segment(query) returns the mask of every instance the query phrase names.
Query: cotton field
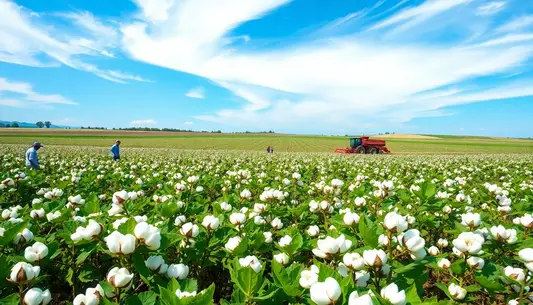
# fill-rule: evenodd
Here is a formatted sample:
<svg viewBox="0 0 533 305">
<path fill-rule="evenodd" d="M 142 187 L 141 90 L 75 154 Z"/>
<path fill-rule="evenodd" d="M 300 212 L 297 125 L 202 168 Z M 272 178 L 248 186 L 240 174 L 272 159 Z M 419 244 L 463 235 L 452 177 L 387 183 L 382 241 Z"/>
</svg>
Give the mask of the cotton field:
<svg viewBox="0 0 533 305">
<path fill-rule="evenodd" d="M 454 156 L 341 156 L 330 154 L 278 154 L 142 149 L 126 151 L 121 161 L 114 162 L 103 149 L 46 147 L 40 156 L 41 170 L 28 170 L 24 163 L 24 147 L 7 145 L 0 148 L 0 205 L 0 304 L 73 304 L 77 305 L 116 304 L 172 305 L 179 304 L 349 304 L 530 304 L 533 300 L 533 161 L 532 155 Z"/>
</svg>

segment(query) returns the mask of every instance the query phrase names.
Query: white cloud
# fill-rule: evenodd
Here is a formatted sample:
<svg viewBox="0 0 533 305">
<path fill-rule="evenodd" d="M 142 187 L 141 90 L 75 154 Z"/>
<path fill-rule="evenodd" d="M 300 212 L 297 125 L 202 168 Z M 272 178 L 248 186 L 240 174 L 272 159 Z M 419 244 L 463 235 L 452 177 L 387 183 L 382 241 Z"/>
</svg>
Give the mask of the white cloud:
<svg viewBox="0 0 533 305">
<path fill-rule="evenodd" d="M 75 105 L 76 103 L 58 94 L 42 94 L 34 91 L 31 84 L 20 82 L 13 82 L 4 78 L 0 78 L 0 97 L 7 93 L 17 95 L 17 97 L 6 98 L 2 98 L 0 104 L 5 106 L 16 107 L 39 106 L 55 104 L 60 104 Z"/>
<path fill-rule="evenodd" d="M 114 78 L 120 79 L 123 80 L 132 80 L 140 82 L 154 82 L 152 81 L 144 78 L 140 76 L 133 75 L 119 71 L 107 70 L 108 75 Z"/>
<path fill-rule="evenodd" d="M 202 87 L 197 87 L 189 90 L 185 95 L 186 96 L 190 98 L 199 99 L 205 99 L 205 89 Z"/>
<path fill-rule="evenodd" d="M 151 119 L 146 119 L 144 120 L 135 120 L 130 123 L 131 126 L 138 127 L 144 127 L 151 126 L 157 124 L 157 123 L 155 120 Z"/>
<path fill-rule="evenodd" d="M 76 35 L 76 26 L 61 30 L 44 23 L 43 18 L 24 8 L 8 0 L 0 0 L 0 61 L 15 64 L 42 67 L 65 65 L 72 68 L 92 73 L 108 80 L 124 84 L 128 80 L 136 80 L 135 77 L 122 73 L 122 76 L 113 75 L 112 71 L 99 69 L 96 65 L 87 63 L 80 58 L 83 56 L 114 56 L 108 48 L 118 41 L 118 31 L 99 21 L 91 14 L 86 12 L 61 14 L 59 16 L 72 20 L 77 27 L 83 29 L 87 35 L 81 37 Z M 41 58 L 46 57 L 46 62 Z"/>
<path fill-rule="evenodd" d="M 185 125 L 193 125 L 193 122 L 188 121 L 186 122 L 182 123 Z"/>
<path fill-rule="evenodd" d="M 497 32 L 508 32 L 519 31 L 528 27 L 533 26 L 533 15 L 524 15 L 516 18 L 504 24 L 497 29 Z"/>
<path fill-rule="evenodd" d="M 137 60 L 205 77 L 248 102 L 239 108 L 221 110 L 194 118 L 217 123 L 278 130 L 282 127 L 290 127 L 312 123 L 349 130 L 360 124 L 371 125 L 384 118 L 399 122 L 422 116 L 450 115 L 442 107 L 490 99 L 496 96 L 516 96 L 530 92 L 516 89 L 512 95 L 505 87 L 505 95 L 494 91 L 491 96 L 471 95 L 460 83 L 480 77 L 488 77 L 511 73 L 533 57 L 533 45 L 527 43 L 527 37 L 515 38 L 512 46 L 488 40 L 494 36 L 481 34 L 477 39 L 486 42 L 472 45 L 460 40 L 442 42 L 414 40 L 421 37 L 412 34 L 422 28 L 431 36 L 440 37 L 447 31 L 465 32 L 463 27 L 486 17 L 476 17 L 476 8 L 471 0 L 443 1 L 427 1 L 420 5 L 405 9 L 368 27 L 371 31 L 365 31 L 346 36 L 292 43 L 287 46 L 267 49 L 241 50 L 227 43 L 232 39 L 230 30 L 247 21 L 268 13 L 288 2 L 249 0 L 245 7 L 230 5 L 226 7 L 218 1 L 204 0 L 186 2 L 184 6 L 168 0 L 164 9 L 155 12 L 140 5 L 146 20 L 122 26 L 124 49 Z M 447 22 L 444 27 L 438 16 L 445 13 L 465 21 L 456 23 Z M 418 94 L 453 85 L 456 91 L 427 94 L 423 99 Z M 398 35 L 388 40 L 382 37 L 389 29 Z M 348 16 L 346 20 L 337 20 L 341 25 L 355 16 Z M 226 13 L 219 16 L 211 15 L 222 10 Z M 390 116 L 390 110 L 396 111 L 398 115 Z M 214 26 L 209 22 L 214 18 Z"/>
<path fill-rule="evenodd" d="M 115 48 L 119 40 L 119 33 L 113 26 L 104 24 L 101 20 L 97 19 L 94 15 L 89 12 L 83 11 L 81 12 L 75 12 L 61 13 L 56 15 L 72 21 L 74 25 L 78 26 L 86 36 L 82 38 L 78 38 L 69 40 L 69 43 L 83 47 L 97 52 L 108 57 L 116 57 L 109 49 Z"/>
<path fill-rule="evenodd" d="M 407 8 L 376 24 L 369 29 L 374 30 L 379 29 L 402 23 L 401 29 L 405 30 L 435 16 L 451 9 L 457 6 L 468 3 L 472 0 L 464 0 L 442 1 L 427 1 L 420 5 L 415 7 Z"/>
<path fill-rule="evenodd" d="M 523 34 L 509 34 L 504 36 L 489 40 L 479 44 L 479 46 L 486 47 L 491 46 L 495 46 L 508 44 L 517 43 L 527 42 L 528 41 L 533 40 L 533 33 L 525 33 Z"/>
<path fill-rule="evenodd" d="M 501 1 L 494 1 L 478 7 L 477 10 L 477 14 L 483 16 L 496 14 L 497 13 L 503 9 L 505 5 L 505 2 Z"/>
</svg>

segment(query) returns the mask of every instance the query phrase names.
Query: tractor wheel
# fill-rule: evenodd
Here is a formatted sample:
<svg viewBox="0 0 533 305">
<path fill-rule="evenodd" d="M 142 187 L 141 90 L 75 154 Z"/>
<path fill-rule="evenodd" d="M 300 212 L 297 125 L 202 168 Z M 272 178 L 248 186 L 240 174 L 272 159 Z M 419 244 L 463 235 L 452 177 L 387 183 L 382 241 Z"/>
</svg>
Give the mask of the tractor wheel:
<svg viewBox="0 0 533 305">
<path fill-rule="evenodd" d="M 372 147 L 371 149 L 370 147 L 369 154 L 377 154 L 378 152 L 377 148 L 376 147 Z"/>
<path fill-rule="evenodd" d="M 366 150 L 365 147 L 361 146 L 358 146 L 357 148 L 356 146 L 355 153 L 360 154 L 366 154 Z"/>
</svg>

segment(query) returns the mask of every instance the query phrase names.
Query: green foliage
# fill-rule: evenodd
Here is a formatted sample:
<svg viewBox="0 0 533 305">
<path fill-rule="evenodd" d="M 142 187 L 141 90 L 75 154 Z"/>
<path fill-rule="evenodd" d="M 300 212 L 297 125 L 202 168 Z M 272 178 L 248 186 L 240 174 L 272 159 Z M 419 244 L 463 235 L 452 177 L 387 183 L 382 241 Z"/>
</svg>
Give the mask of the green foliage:
<svg viewBox="0 0 533 305">
<path fill-rule="evenodd" d="M 18 285 L 7 280 L 15 264 L 27 261 L 26 249 L 40 242 L 46 245 L 49 254 L 30 264 L 41 267 L 38 278 L 23 284 L 24 291 L 31 288 L 50 289 L 54 297 L 53 304 L 68 304 L 78 295 L 99 284 L 108 296 L 100 304 L 140 305 L 225 304 L 313 304 L 309 290 L 300 286 L 302 271 L 318 270 L 318 282 L 333 278 L 342 289 L 336 304 L 348 304 L 350 294 L 356 291 L 361 295 L 374 292 L 374 304 L 388 304 L 381 296 L 382 289 L 393 283 L 405 292 L 407 305 L 455 303 L 447 288 L 453 283 L 467 290 L 464 303 L 490 303 L 520 298 L 520 284 L 505 277 L 504 268 L 508 266 L 525 269 L 524 261 L 518 257 L 518 250 L 533 247 L 533 240 L 519 217 L 531 212 L 533 202 L 531 157 L 480 156 L 456 157 L 400 156 L 389 158 L 349 158 L 327 155 L 282 155 L 266 156 L 250 153 L 129 150 L 121 162 L 112 162 L 100 151 L 84 148 L 51 148 L 42 153 L 42 171 L 26 171 L 26 178 L 20 178 L 19 172 L 25 168 L 17 147 L 0 147 L 3 160 L 0 170 L 3 182 L 0 191 L 1 218 L 0 255 L 0 284 L 1 304 L 19 303 Z M 512 243 L 485 237 L 479 253 L 462 256 L 452 252 L 453 242 L 461 233 L 475 230 L 461 224 L 461 216 L 467 212 L 478 213 L 482 219 L 477 234 L 499 225 L 516 233 L 517 241 Z M 136 236 L 134 253 L 123 254 L 124 244 L 112 248 L 105 239 L 115 229 L 124 234 L 133 234 L 138 221 L 147 221 L 160 237 L 160 246 L 152 249 L 146 246 L 149 236 Z M 446 247 L 439 246 L 439 254 L 414 261 L 410 248 L 414 244 L 400 238 L 411 229 L 418 230 L 426 251 L 443 237 L 450 244 Z M 351 252 L 364 255 L 365 250 L 384 250 L 388 264 L 380 268 L 368 266 L 368 261 L 354 270 L 342 265 L 350 263 Z M 115 289 L 105 279 L 113 267 L 126 268 L 134 276 L 125 288 Z M 164 263 L 163 268 L 182 263 L 188 271 L 180 270 L 180 280 L 169 278 L 169 273 L 147 268 L 147 260 L 160 255 Z M 394 210 L 410 223 L 400 232 L 384 227 L 385 216 Z M 134 197 L 122 203 L 124 210 L 118 215 L 110 215 L 113 194 L 124 190 Z M 495 184 L 512 202 L 510 214 L 505 215 L 498 210 L 500 198 L 486 184 Z M 102 226 L 103 231 L 74 242 L 75 235 L 94 222 Z M 342 212 L 347 210 L 360 216 L 358 225 L 346 226 Z M 250 256 L 262 267 L 259 271 L 241 266 L 239 260 Z M 182 225 L 174 222 L 182 214 L 188 226 L 195 225 L 192 236 L 184 236 Z M 472 256 L 483 258 L 485 263 L 481 271 L 468 266 L 467 259 Z M 247 221 L 240 226 L 230 222 L 232 213 L 244 213 Z M 15 244 L 14 238 L 26 228 L 35 236 Z M 226 246 L 231 237 L 241 237 L 241 243 L 231 252 Z M 213 230 L 203 225 L 208 216 L 217 220 L 220 226 Z M 86 201 L 72 208 L 69 197 L 79 195 Z M 279 253 L 287 254 L 288 260 L 283 266 L 272 257 Z M 448 270 L 438 267 L 437 262 L 445 258 L 452 262 Z M 278 241 L 288 235 L 293 241 L 282 248 Z M 240 198 L 244 188 L 252 193 L 252 198 Z M 279 218 L 284 227 L 274 228 L 271 221 Z M 357 206 L 353 201 L 359 197 L 365 198 L 366 204 Z M 342 234 L 351 244 L 336 244 Z M 311 225 L 319 228 L 318 236 L 307 230 Z M 312 200 L 321 203 L 317 211 L 309 204 Z M 457 202 L 457 194 L 466 194 L 465 202 Z M 62 189 L 63 195 L 50 196 L 54 189 Z M 333 179 L 341 180 L 345 184 L 333 187 Z M 391 189 L 384 189 L 384 181 L 392 181 Z M 325 253 L 325 259 L 317 256 L 316 248 Z M 382 245 L 384 237 L 389 238 L 391 245 Z M 54 212 L 58 212 L 59 218 L 48 219 Z M 35 217 L 42 207 L 45 216 Z M 253 205 L 264 202 L 265 210 Z M 322 243 L 328 236 L 337 240 Z M 232 206 L 221 207 L 222 201 Z"/>
</svg>

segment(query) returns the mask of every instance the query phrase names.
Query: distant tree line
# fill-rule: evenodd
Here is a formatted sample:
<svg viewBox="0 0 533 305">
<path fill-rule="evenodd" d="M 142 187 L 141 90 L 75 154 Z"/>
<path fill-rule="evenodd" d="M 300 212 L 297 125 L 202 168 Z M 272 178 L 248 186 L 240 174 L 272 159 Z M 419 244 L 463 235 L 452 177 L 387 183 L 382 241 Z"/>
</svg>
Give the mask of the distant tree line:
<svg viewBox="0 0 533 305">
<path fill-rule="evenodd" d="M 168 132 L 173 132 L 204 133 L 222 133 L 222 130 L 206 131 L 196 131 L 189 129 L 165 128 L 141 127 L 130 127 L 128 128 L 112 128 L 112 130 L 137 131 L 151 131 L 155 132 L 159 131 Z M 254 131 L 234 132 L 230 132 L 233 134 L 275 134 L 275 132 L 271 130 L 267 131 Z M 41 120 L 34 124 L 40 128 L 50 128 L 53 124 L 49 121 L 42 122 Z M 13 122 L 10 124 L 0 123 L 0 128 L 19 128 L 20 124 L 17 122 Z M 108 130 L 104 127 L 92 126 L 81 126 L 80 129 L 103 130 Z M 71 127 L 64 127 L 67 129 L 71 129 Z"/>
<path fill-rule="evenodd" d="M 0 128 L 19 128 L 20 126 L 18 122 L 15 121 L 11 123 L 0 123 Z"/>
<path fill-rule="evenodd" d="M 50 128 L 52 124 L 50 121 L 45 121 L 44 123 L 41 121 L 36 122 L 38 123 L 34 123 L 40 128 L 44 128 L 42 127 Z"/>
<path fill-rule="evenodd" d="M 11 122 L 13 123 L 0 123 L 0 128 L 20 128 L 20 124 L 16 121 Z M 38 122 L 34 124 L 40 128 L 47 127 L 45 128 L 50 128 L 52 124 L 50 121 L 45 121 L 44 123 L 41 121 Z"/>
<path fill-rule="evenodd" d="M 143 127 L 131 127 L 127 128 L 113 128 L 113 130 L 117 130 L 136 131 L 154 131 L 175 132 L 189 132 L 194 133 L 192 132 L 211 133 L 222 133 L 222 131 L 221 130 L 211 131 L 196 131 L 188 129 L 188 130 L 184 129 L 168 128 L 163 128 Z"/>
<path fill-rule="evenodd" d="M 269 131 L 253 131 L 237 132 L 231 132 L 234 134 L 253 134 L 251 133 L 256 134 L 275 134 L 275 132 L 271 130 Z"/>
<path fill-rule="evenodd" d="M 11 124 L 9 123 L 0 123 L 0 128 L 18 128 L 19 126 L 18 122 L 12 122 Z"/>
</svg>

